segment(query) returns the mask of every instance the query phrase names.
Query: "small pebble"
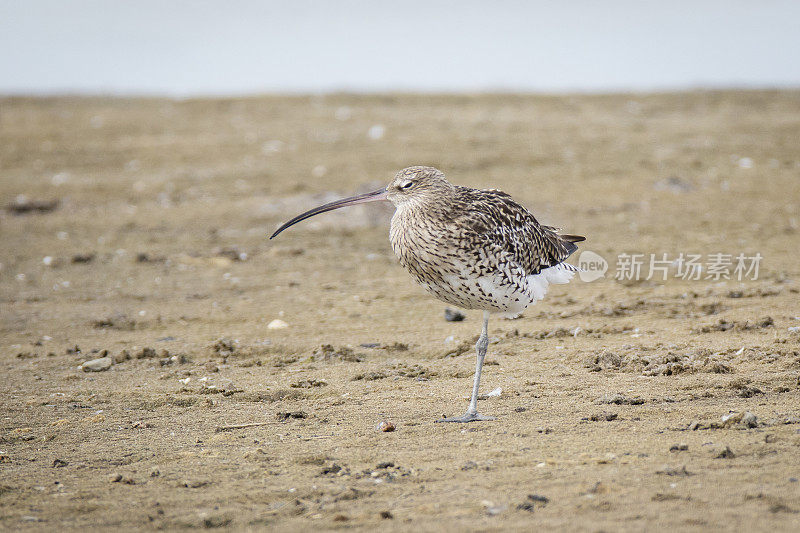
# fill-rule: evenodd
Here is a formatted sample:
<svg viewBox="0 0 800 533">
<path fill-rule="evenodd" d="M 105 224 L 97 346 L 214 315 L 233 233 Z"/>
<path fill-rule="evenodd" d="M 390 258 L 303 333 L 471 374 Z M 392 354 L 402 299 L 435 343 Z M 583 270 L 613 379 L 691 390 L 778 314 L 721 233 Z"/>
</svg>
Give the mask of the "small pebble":
<svg viewBox="0 0 800 533">
<path fill-rule="evenodd" d="M 143 347 L 141 351 L 136 354 L 136 358 L 139 359 L 149 358 L 153 358 L 157 356 L 155 349 L 148 347 Z"/>
<path fill-rule="evenodd" d="M 125 349 L 122 350 L 122 351 L 117 354 L 113 356 L 113 362 L 116 363 L 121 363 L 123 362 L 131 359 L 131 356 L 129 351 Z"/>
<path fill-rule="evenodd" d="M 486 397 L 500 397 L 502 392 L 502 388 L 498 387 L 486 394 Z"/>
<path fill-rule="evenodd" d="M 487 500 L 483 500 L 482 503 L 486 509 L 487 514 L 490 516 L 495 516 L 503 512 L 506 508 L 505 506 L 495 505 L 494 503 Z"/>
<path fill-rule="evenodd" d="M 748 411 L 749 412 L 745 412 L 740 422 L 743 427 L 750 428 L 754 428 L 758 426 L 758 421 L 756 415 Z"/>
<path fill-rule="evenodd" d="M 84 372 L 99 372 L 108 370 L 112 366 L 113 362 L 111 357 L 101 357 L 103 358 L 94 359 L 83 363 L 81 367 Z"/>
<path fill-rule="evenodd" d="M 532 512 L 535 510 L 536 506 L 540 507 L 544 507 L 549 502 L 549 498 L 545 496 L 540 495 L 536 494 L 529 494 L 526 501 L 518 505 L 516 509 Z"/>
<path fill-rule="evenodd" d="M 337 464 L 333 463 L 332 464 L 324 468 L 321 472 L 322 475 L 332 474 L 336 474 L 342 471 L 343 470 L 341 466 Z"/>
<path fill-rule="evenodd" d="M 278 319 L 274 319 L 276 320 L 272 320 L 268 325 L 267 328 L 273 330 L 281 329 L 285 329 L 289 327 L 289 326 L 285 321 Z"/>
<path fill-rule="evenodd" d="M 378 424 L 376 429 L 383 432 L 391 432 L 395 431 L 396 427 L 395 424 L 390 421 L 384 421 L 386 420 L 382 421 Z"/>
<path fill-rule="evenodd" d="M 729 446 L 725 446 L 725 448 L 720 451 L 715 457 L 716 458 L 729 459 L 736 457 L 735 453 L 731 450 Z"/>
<path fill-rule="evenodd" d="M 369 139 L 374 140 L 378 140 L 384 137 L 385 131 L 385 127 L 380 124 L 376 124 L 369 128 L 367 135 Z"/>
<path fill-rule="evenodd" d="M 276 419 L 283 421 L 291 419 L 304 419 L 308 417 L 307 413 L 300 411 L 296 411 L 292 412 L 280 412 L 276 413 Z"/>
<path fill-rule="evenodd" d="M 466 317 L 464 314 L 457 310 L 453 310 L 447 307 L 444 312 L 444 316 L 446 321 L 451 322 L 458 322 L 463 321 Z"/>
</svg>

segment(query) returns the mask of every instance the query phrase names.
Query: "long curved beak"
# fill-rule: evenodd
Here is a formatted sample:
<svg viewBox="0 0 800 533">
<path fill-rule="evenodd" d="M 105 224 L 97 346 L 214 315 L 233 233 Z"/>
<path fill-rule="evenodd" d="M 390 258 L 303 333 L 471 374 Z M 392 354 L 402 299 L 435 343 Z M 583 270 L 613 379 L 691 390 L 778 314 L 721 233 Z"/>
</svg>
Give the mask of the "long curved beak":
<svg viewBox="0 0 800 533">
<path fill-rule="evenodd" d="M 270 237 L 270 239 L 274 238 L 280 233 L 291 226 L 315 215 L 336 209 L 357 204 L 386 200 L 388 191 L 384 188 L 375 191 L 331 202 L 315 208 L 301 214 L 293 218 L 278 228 Z"/>
</svg>

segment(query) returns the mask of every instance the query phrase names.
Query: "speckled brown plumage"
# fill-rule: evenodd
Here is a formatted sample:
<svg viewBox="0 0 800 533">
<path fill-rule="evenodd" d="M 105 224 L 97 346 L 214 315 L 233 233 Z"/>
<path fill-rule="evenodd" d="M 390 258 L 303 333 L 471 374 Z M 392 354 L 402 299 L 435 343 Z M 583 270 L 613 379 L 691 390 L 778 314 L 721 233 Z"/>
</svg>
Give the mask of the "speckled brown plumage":
<svg viewBox="0 0 800 533">
<path fill-rule="evenodd" d="M 397 207 L 391 226 L 390 237 L 393 249 L 402 264 L 423 287 L 443 301 L 467 309 L 479 309 L 514 315 L 542 297 L 548 283 L 567 281 L 574 269 L 563 261 L 577 249 L 576 243 L 584 237 L 558 234 L 555 228 L 540 224 L 532 214 L 507 194 L 497 190 L 479 190 L 449 184 L 440 171 L 430 167 L 411 167 L 399 172 L 389 188 L 410 181 L 415 182 L 411 193 L 395 202 Z M 563 268 L 561 277 L 542 273 L 552 267 Z"/>
</svg>

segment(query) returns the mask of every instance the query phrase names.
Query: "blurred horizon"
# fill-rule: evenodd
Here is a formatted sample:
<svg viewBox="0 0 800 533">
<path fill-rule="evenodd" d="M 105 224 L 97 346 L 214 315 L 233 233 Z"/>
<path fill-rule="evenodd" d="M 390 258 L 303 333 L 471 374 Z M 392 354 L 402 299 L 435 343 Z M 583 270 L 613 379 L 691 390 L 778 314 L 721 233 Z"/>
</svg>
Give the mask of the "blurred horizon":
<svg viewBox="0 0 800 533">
<path fill-rule="evenodd" d="M 800 64 L 795 55 L 800 46 L 800 3 L 786 0 L 751 1 L 645 2 L 622 0 L 600 3 L 583 0 L 567 3 L 501 1 L 490 4 L 473 1 L 408 2 L 402 3 L 346 1 L 334 3 L 237 0 L 226 2 L 176 0 L 168 3 L 146 0 L 135 2 L 33 0 L 0 4 L 0 43 L 7 52 L 0 57 L 0 95 L 104 95 L 188 97 L 266 94 L 426 92 L 587 93 L 642 92 L 701 89 L 775 89 L 800 87 Z"/>
</svg>

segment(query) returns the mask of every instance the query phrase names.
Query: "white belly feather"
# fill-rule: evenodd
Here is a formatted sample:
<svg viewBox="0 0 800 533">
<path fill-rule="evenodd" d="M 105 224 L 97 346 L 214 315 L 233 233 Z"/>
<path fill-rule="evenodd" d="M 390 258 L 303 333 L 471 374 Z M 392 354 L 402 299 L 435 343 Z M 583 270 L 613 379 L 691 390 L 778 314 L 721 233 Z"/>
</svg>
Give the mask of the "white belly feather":
<svg viewBox="0 0 800 533">
<path fill-rule="evenodd" d="M 500 273 L 475 277 L 468 275 L 447 275 L 443 277 L 445 284 L 422 283 L 427 290 L 446 302 L 468 309 L 482 309 L 497 313 L 508 318 L 514 318 L 535 302 L 543 299 L 550 284 L 566 284 L 573 278 L 576 268 L 568 263 L 563 263 L 558 265 L 544 269 L 538 274 L 527 276 L 514 276 L 515 283 L 509 283 L 509 277 Z"/>
</svg>

